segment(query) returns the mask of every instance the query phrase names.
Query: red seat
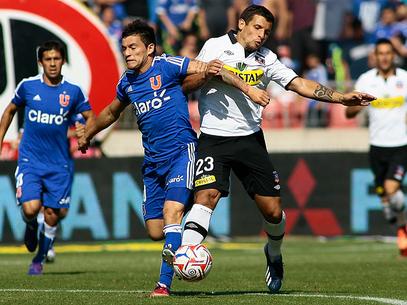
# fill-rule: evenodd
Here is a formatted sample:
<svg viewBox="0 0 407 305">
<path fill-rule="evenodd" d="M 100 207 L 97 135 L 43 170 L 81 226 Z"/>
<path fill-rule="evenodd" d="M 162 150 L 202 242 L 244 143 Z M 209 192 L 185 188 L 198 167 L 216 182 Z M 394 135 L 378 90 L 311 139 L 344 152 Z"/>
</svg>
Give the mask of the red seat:
<svg viewBox="0 0 407 305">
<path fill-rule="evenodd" d="M 347 119 L 345 115 L 345 108 L 343 105 L 337 104 L 331 104 L 329 121 L 329 125 L 328 126 L 333 128 L 352 127 L 357 127 L 358 123 L 356 118 L 351 119 Z"/>
</svg>

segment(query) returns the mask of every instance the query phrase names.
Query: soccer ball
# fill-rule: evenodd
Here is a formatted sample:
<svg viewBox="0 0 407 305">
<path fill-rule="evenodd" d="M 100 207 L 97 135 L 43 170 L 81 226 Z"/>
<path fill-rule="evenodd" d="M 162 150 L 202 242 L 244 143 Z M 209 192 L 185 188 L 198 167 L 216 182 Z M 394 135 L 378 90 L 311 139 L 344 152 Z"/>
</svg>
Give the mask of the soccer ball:
<svg viewBox="0 0 407 305">
<path fill-rule="evenodd" d="M 175 253 L 175 259 L 173 265 L 175 274 L 181 279 L 188 281 L 199 281 L 203 279 L 207 276 L 210 271 L 212 267 L 212 257 L 207 247 L 201 244 L 196 245 L 185 245 L 180 247 Z"/>
</svg>

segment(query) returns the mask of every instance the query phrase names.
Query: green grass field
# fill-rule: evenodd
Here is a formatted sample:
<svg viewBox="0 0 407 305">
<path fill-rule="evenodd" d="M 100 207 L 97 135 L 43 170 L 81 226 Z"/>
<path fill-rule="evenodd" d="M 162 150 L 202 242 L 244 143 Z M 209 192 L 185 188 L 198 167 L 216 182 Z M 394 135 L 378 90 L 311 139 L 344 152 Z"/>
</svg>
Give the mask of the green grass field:
<svg viewBox="0 0 407 305">
<path fill-rule="evenodd" d="M 132 247 L 119 244 L 109 245 L 98 245 L 89 248 L 83 247 L 81 252 L 71 252 L 73 247 L 56 247 L 57 257 L 55 264 L 46 264 L 44 276 L 30 277 L 25 274 L 32 255 L 26 254 L 0 254 L 0 304 L 53 304 L 136 304 L 263 304 L 386 304 L 407 305 L 407 259 L 398 258 L 396 245 L 372 241 L 350 240 L 343 239 L 321 242 L 316 239 L 291 237 L 286 239 L 284 246 L 284 256 L 286 276 L 282 291 L 277 295 L 268 295 L 264 281 L 265 258 L 262 251 L 263 243 L 255 242 L 208 244 L 214 258 L 213 268 L 208 278 L 198 283 L 187 283 L 175 279 L 172 289 L 174 295 L 170 298 L 152 299 L 147 297 L 157 279 L 160 262 L 159 244 L 138 244 Z M 143 251 L 122 251 L 135 248 Z"/>
</svg>

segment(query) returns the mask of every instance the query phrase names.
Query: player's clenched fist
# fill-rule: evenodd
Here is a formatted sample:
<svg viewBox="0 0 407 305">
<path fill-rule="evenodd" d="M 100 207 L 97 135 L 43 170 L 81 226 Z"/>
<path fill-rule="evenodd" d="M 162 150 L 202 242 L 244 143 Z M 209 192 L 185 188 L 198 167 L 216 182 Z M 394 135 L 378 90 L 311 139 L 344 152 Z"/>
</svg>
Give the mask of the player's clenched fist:
<svg viewBox="0 0 407 305">
<path fill-rule="evenodd" d="M 223 62 L 217 59 L 210 61 L 207 65 L 206 69 L 205 74 L 207 78 L 210 78 L 214 76 L 219 75 L 223 67 Z"/>
</svg>

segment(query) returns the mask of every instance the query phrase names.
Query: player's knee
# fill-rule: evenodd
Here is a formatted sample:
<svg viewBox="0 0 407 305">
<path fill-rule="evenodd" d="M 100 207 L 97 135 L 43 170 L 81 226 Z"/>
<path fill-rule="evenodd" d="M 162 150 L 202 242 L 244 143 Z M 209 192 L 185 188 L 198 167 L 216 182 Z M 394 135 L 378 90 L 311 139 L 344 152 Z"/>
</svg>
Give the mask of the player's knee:
<svg viewBox="0 0 407 305">
<path fill-rule="evenodd" d="M 178 207 L 173 207 L 175 206 L 170 207 L 168 206 L 164 206 L 163 212 L 163 216 L 165 221 L 165 223 L 172 223 L 170 224 L 176 223 L 180 223 L 184 214 L 184 206 Z"/>
<path fill-rule="evenodd" d="M 197 192 L 196 193 L 194 202 L 202 205 L 207 207 L 211 209 L 215 209 L 216 205 L 219 200 L 221 196 L 221 192 L 215 189 L 209 189 L 205 190 L 201 190 Z"/>
<path fill-rule="evenodd" d="M 271 201 L 267 204 L 262 206 L 262 212 L 265 219 L 269 222 L 275 223 L 280 221 L 282 217 L 282 213 L 281 202 L 280 200 L 269 200 Z"/>
<path fill-rule="evenodd" d="M 58 217 L 59 215 L 59 220 L 60 220 L 64 219 L 67 215 L 68 213 L 68 209 L 64 208 L 62 208 L 59 210 Z"/>
<path fill-rule="evenodd" d="M 164 239 L 164 233 L 161 231 L 156 231 L 152 230 L 154 231 L 148 231 L 148 235 L 151 240 L 156 241 L 160 241 Z"/>
<path fill-rule="evenodd" d="M 44 211 L 44 218 L 46 223 L 51 226 L 55 226 L 58 224 L 59 216 L 59 211 L 57 211 L 54 209 L 46 207 Z"/>
<path fill-rule="evenodd" d="M 22 208 L 24 215 L 28 218 L 33 218 L 37 216 L 40 210 L 41 206 L 42 205 L 33 204 L 29 202 L 22 204 Z"/>
</svg>

